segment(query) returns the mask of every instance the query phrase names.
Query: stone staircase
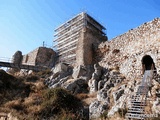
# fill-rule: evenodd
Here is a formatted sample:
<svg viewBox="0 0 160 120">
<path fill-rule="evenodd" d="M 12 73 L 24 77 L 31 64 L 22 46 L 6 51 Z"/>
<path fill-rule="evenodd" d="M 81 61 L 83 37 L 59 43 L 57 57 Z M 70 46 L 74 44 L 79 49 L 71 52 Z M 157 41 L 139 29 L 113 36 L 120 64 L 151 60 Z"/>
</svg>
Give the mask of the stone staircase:
<svg viewBox="0 0 160 120">
<path fill-rule="evenodd" d="M 130 107 L 129 105 L 128 111 L 125 116 L 127 120 L 128 119 L 137 119 L 144 120 L 145 118 L 145 107 L 147 106 L 147 102 L 148 92 L 149 90 L 147 86 L 139 86 L 137 92 L 133 95 L 131 96 Z"/>
</svg>

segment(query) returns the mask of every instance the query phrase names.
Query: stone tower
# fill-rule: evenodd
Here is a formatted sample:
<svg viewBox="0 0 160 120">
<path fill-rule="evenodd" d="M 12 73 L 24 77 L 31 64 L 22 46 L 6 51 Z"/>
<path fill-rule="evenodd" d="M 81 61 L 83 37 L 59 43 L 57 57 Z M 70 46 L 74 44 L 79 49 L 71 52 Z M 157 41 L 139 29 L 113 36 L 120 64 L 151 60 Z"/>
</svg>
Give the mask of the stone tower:
<svg viewBox="0 0 160 120">
<path fill-rule="evenodd" d="M 107 38 L 104 32 L 105 28 L 93 18 L 91 16 L 84 12 L 81 13 L 71 19 L 60 26 L 55 30 L 56 34 L 55 35 L 55 40 L 53 41 L 58 43 L 53 47 L 57 47 L 58 57 L 58 62 L 63 62 L 74 65 L 88 65 L 93 63 L 93 50 L 92 46 L 98 44 L 103 41 L 107 41 Z"/>
</svg>

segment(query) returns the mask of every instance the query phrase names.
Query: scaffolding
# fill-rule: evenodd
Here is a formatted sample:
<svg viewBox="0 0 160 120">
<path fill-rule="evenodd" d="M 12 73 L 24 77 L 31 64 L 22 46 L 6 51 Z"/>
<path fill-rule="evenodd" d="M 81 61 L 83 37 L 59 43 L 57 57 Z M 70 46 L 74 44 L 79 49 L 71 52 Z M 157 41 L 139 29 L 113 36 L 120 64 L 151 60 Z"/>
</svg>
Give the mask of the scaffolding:
<svg viewBox="0 0 160 120">
<path fill-rule="evenodd" d="M 80 33 L 82 30 L 82 29 L 86 27 L 92 30 L 93 30 L 98 33 L 103 34 L 101 35 L 105 36 L 105 33 L 102 31 L 106 29 L 99 23 L 94 19 L 86 13 L 84 12 L 83 12 L 79 14 L 66 22 L 60 26 L 56 29 L 55 30 L 56 34 L 54 35 L 55 37 L 54 42 L 58 43 L 53 47 L 56 47 L 58 54 L 58 62 L 64 62 L 70 64 L 71 64 L 75 63 L 76 59 L 76 50 L 78 41 L 80 37 Z"/>
</svg>

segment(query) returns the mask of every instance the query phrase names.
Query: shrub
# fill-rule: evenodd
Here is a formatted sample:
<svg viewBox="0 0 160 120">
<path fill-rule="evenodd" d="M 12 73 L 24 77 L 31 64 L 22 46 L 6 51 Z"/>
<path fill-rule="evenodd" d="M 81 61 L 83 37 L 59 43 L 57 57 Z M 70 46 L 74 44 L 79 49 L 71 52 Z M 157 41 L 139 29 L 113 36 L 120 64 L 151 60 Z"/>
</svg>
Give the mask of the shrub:
<svg viewBox="0 0 160 120">
<path fill-rule="evenodd" d="M 75 113 L 77 109 L 81 106 L 80 101 L 80 100 L 67 91 L 61 88 L 56 88 L 52 89 L 47 89 L 43 94 L 43 99 L 41 111 L 41 117 L 49 117 L 53 115 L 60 114 L 63 112 L 61 111 L 70 111 L 71 113 Z"/>
<path fill-rule="evenodd" d="M 108 118 L 107 114 L 108 116 L 108 111 L 105 111 L 104 113 L 100 115 L 100 117 L 102 120 Z"/>
<path fill-rule="evenodd" d="M 27 82 L 34 82 L 38 80 L 39 78 L 39 77 L 35 75 L 30 75 L 32 76 L 29 76 L 26 78 Z"/>
<path fill-rule="evenodd" d="M 16 100 L 8 102 L 5 106 L 7 108 L 14 109 L 18 111 L 20 111 L 24 110 L 25 107 L 23 106 L 21 101 L 19 100 Z"/>
<path fill-rule="evenodd" d="M 88 98 L 88 94 L 84 93 L 81 93 L 76 95 L 78 99 L 79 98 L 81 100 Z"/>
<path fill-rule="evenodd" d="M 52 73 L 50 69 L 46 69 L 48 70 L 44 70 L 37 73 L 37 75 L 44 78 L 46 75 L 50 75 Z"/>
<path fill-rule="evenodd" d="M 119 116 L 124 118 L 126 113 L 127 113 L 127 108 L 122 108 L 120 109 L 119 107 L 118 112 L 119 115 L 121 115 Z"/>
</svg>

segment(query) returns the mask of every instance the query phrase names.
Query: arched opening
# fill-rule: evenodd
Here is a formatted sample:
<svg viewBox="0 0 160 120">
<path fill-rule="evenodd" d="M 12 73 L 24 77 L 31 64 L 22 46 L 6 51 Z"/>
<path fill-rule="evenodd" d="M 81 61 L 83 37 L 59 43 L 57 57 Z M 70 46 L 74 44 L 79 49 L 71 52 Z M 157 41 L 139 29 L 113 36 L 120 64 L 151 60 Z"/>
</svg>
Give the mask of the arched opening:
<svg viewBox="0 0 160 120">
<path fill-rule="evenodd" d="M 145 65 L 145 70 L 151 70 L 152 68 L 152 64 L 154 68 L 153 69 L 155 68 L 154 62 L 151 56 L 149 55 L 145 55 L 144 57 L 143 55 L 142 61 L 142 65 Z"/>
</svg>

